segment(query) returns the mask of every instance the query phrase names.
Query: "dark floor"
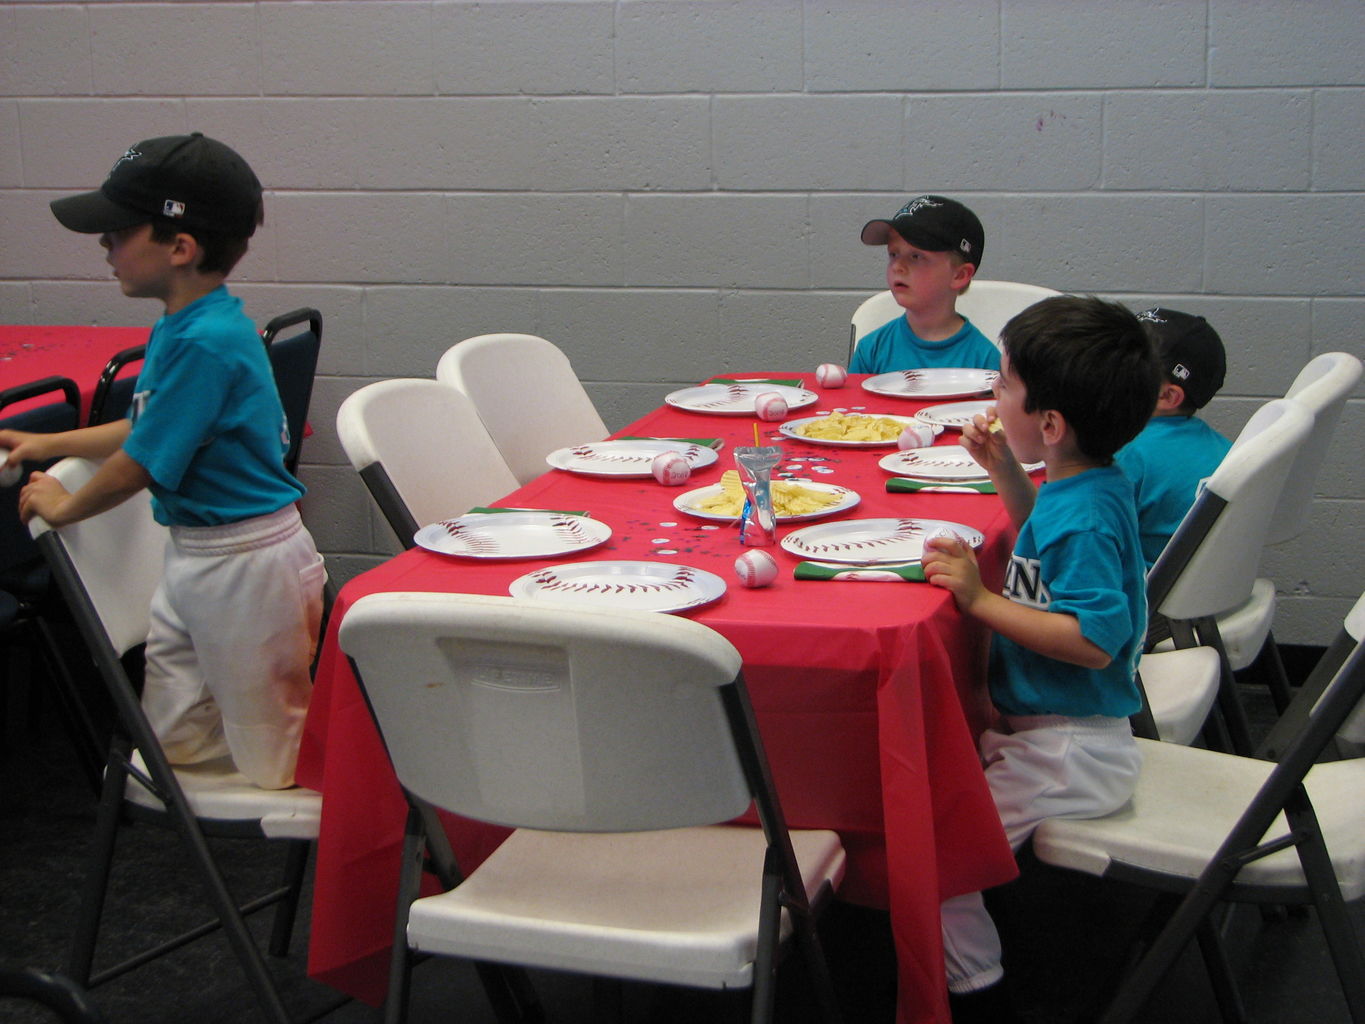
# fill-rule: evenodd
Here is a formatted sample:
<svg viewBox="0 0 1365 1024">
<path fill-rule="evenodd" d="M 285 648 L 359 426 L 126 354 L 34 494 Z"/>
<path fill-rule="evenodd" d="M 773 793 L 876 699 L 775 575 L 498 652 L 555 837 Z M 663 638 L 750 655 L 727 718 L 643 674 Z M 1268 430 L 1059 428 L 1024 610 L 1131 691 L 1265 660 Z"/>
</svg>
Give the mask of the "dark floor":
<svg viewBox="0 0 1365 1024">
<path fill-rule="evenodd" d="M 0 757 L 0 964 L 62 970 L 65 938 L 75 909 L 94 803 L 59 728 L 20 679 L 3 684 L 4 733 Z M 1028 1024 L 1059 1024 L 1090 1019 L 1090 1006 L 1148 903 L 1144 895 L 1092 879 L 1058 872 L 1025 858 L 1021 880 L 990 895 L 1006 945 L 1008 974 L 1020 1008 Z M 1294 913 L 1267 920 L 1253 910 L 1233 918 L 1229 935 L 1252 1024 L 1336 1024 L 1350 1020 L 1312 913 Z M 224 941 L 215 936 L 97 989 L 93 997 L 112 1024 L 244 1024 L 262 1019 Z M 197 881 L 186 872 L 177 836 L 141 825 L 126 831 L 115 871 L 105 941 L 116 950 L 201 919 Z M 894 1012 L 894 966 L 885 914 L 836 904 L 821 927 L 849 1024 L 891 1022 Z M 432 961 L 416 969 L 412 1021 L 493 1022 L 492 1013 L 468 965 Z M 625 1002 L 632 1021 L 677 1024 L 745 1019 L 744 996 L 628 985 Z M 1141 1019 L 1152 1024 L 1190 1024 L 1218 1019 L 1198 958 L 1192 953 L 1174 970 Z M 286 1004 L 299 1020 L 327 1009 L 337 993 L 304 977 L 308 924 L 306 912 L 299 921 L 292 955 L 274 965 Z M 246 895 L 275 879 L 281 860 L 268 843 L 221 839 L 212 843 L 231 885 Z M 582 977 L 537 973 L 533 977 L 551 1022 L 581 1024 L 597 1020 L 592 982 Z M 779 1021 L 814 1020 L 800 966 L 794 958 L 784 969 L 779 1001 Z M 380 1019 L 379 1011 L 352 1002 L 321 1016 L 328 1024 L 369 1024 Z M 0 1021 L 28 1024 L 56 1019 L 44 1012 L 0 998 Z M 1270 719 L 1269 705 L 1260 692 L 1247 690 L 1248 703 L 1261 729 Z M 1353 908 L 1360 934 L 1365 935 L 1365 907 Z"/>
</svg>

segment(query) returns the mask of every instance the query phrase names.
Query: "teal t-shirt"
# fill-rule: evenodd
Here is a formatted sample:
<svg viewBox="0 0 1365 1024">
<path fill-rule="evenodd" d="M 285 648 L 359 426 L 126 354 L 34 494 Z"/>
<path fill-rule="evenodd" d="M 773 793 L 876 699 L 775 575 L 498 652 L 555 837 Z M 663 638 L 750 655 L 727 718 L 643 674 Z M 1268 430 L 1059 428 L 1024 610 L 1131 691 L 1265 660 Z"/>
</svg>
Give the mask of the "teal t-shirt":
<svg viewBox="0 0 1365 1024">
<path fill-rule="evenodd" d="M 1145 570 L 1141 555 L 1131 483 L 1118 468 L 1109 465 L 1041 486 L 1034 508 L 1020 530 L 1008 567 L 1003 593 L 1007 598 L 1045 611 L 1076 616 L 1083 636 L 1105 651 L 1112 659 L 1104 669 L 1093 670 L 1042 655 L 997 634 L 991 641 L 990 686 L 993 702 L 1005 714 L 1128 717 L 1142 706 L 1134 676 L 1146 630 Z"/>
<path fill-rule="evenodd" d="M 925 341 L 913 333 L 903 314 L 864 336 L 857 345 L 848 372 L 876 374 L 915 369 L 959 367 L 1000 370 L 1000 352 L 993 343 L 966 318 L 961 329 L 949 338 L 938 341 Z"/>
<path fill-rule="evenodd" d="M 1134 484 L 1139 529 L 1144 559 L 1150 570 L 1194 501 L 1203 482 L 1216 470 L 1232 443 L 1195 416 L 1164 416 L 1152 418 L 1136 438 L 1116 453 L 1115 463 Z"/>
<path fill-rule="evenodd" d="M 301 498 L 306 489 L 284 468 L 283 455 L 288 445 L 288 428 L 265 347 L 238 299 L 222 286 L 175 313 L 162 317 L 153 327 L 129 415 L 133 424 L 123 450 L 150 474 L 154 518 L 165 525 L 197 526 L 222 525 L 274 512 Z"/>
</svg>

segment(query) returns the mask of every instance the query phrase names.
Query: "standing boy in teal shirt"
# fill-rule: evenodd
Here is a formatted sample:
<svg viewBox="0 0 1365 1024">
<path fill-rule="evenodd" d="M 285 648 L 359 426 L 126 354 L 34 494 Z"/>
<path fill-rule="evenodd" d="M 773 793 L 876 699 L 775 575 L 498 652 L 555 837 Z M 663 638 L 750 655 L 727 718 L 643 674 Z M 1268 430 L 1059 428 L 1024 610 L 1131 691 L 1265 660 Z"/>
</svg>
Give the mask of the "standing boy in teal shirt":
<svg viewBox="0 0 1365 1024">
<path fill-rule="evenodd" d="M 1136 315 L 1153 339 L 1166 374 L 1152 417 L 1139 435 L 1116 453 L 1115 461 L 1134 484 L 1143 554 L 1148 570 L 1154 564 L 1194 501 L 1203 482 L 1215 471 L 1232 444 L 1196 415 L 1222 387 L 1226 370 L 1226 353 L 1220 337 L 1203 317 L 1155 306 Z"/>
<path fill-rule="evenodd" d="M 1150 413 L 1160 384 L 1160 368 L 1150 340 L 1130 311 L 1098 299 L 1064 296 L 1043 300 L 1013 318 L 1004 328 L 1002 369 L 996 388 L 995 425 L 982 416 L 963 430 L 962 444 L 988 472 L 1019 532 L 1001 595 L 984 590 L 973 550 L 957 540 L 929 540 L 923 562 L 928 581 L 951 591 L 960 611 L 993 629 L 988 683 L 1003 724 L 980 738 L 985 773 L 1008 839 L 1017 850 L 1047 817 L 1100 817 L 1124 805 L 1136 784 L 1141 756 L 1127 719 L 1142 706 L 1134 674 L 1146 628 L 1145 578 L 1131 484 L 1113 462 L 1113 453 L 1138 433 Z M 948 985 L 955 1024 L 982 1021 L 1000 1024 L 1017 1019 L 1005 995 L 998 934 L 978 892 L 945 900 L 942 911 Z M 1020 462 L 1044 462 L 1047 483 L 1036 489 Z"/>
<path fill-rule="evenodd" d="M 103 461 L 91 480 L 71 494 L 52 476 L 35 472 L 20 494 L 20 518 L 41 517 L 55 527 L 83 520 L 150 489 L 153 514 L 170 528 L 162 579 L 151 605 L 142 706 L 172 765 L 230 757 L 238 770 L 261 788 L 290 787 L 311 689 L 310 665 L 319 627 L 325 569 L 295 505 L 305 489 L 283 466 L 289 432 L 264 344 L 224 283 L 263 217 L 262 188 L 251 168 L 228 146 L 197 134 L 149 139 L 126 150 L 97 191 L 52 201 L 54 216 L 70 230 L 97 235 L 125 295 L 161 301 L 165 312 L 153 328 L 128 419 L 51 435 L 0 432 L 0 446 L 10 448 L 9 464 L 73 455 Z"/>
<path fill-rule="evenodd" d="M 984 245 L 984 229 L 975 214 L 960 202 L 942 196 L 922 195 L 910 200 L 889 220 L 871 220 L 862 228 L 861 239 L 865 245 L 886 245 L 888 259 L 886 277 L 889 291 L 905 312 L 859 340 L 851 361 L 850 372 L 875 374 L 912 369 L 965 367 L 998 370 L 1000 354 L 994 344 L 956 310 L 956 300 L 969 286 L 979 265 Z"/>
</svg>

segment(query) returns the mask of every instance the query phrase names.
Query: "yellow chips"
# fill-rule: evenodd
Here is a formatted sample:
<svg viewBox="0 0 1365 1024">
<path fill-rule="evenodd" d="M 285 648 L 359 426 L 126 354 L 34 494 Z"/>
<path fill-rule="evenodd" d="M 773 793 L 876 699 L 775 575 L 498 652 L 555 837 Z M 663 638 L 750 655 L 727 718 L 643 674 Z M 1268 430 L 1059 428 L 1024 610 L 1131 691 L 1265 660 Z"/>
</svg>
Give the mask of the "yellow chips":
<svg viewBox="0 0 1365 1024">
<path fill-rule="evenodd" d="M 863 441 L 888 441 L 897 439 L 905 426 L 904 422 L 889 417 L 858 414 L 843 414 L 834 412 L 827 416 L 793 428 L 795 432 L 803 436 L 824 440 Z"/>
<path fill-rule="evenodd" d="M 771 488 L 774 512 L 779 518 L 811 514 L 836 503 L 839 499 L 837 494 L 816 491 L 788 481 L 772 481 Z M 697 507 L 699 511 L 720 516 L 740 516 L 743 510 L 744 494 L 738 471 L 727 470 L 719 482 L 722 489 L 720 494 L 699 501 Z"/>
</svg>

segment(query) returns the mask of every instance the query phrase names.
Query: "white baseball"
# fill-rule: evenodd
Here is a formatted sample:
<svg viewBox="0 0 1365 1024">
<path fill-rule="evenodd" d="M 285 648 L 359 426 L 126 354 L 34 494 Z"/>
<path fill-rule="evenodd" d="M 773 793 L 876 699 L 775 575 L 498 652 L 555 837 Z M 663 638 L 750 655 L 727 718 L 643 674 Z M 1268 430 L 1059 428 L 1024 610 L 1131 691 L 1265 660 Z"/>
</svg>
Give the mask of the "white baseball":
<svg viewBox="0 0 1365 1024">
<path fill-rule="evenodd" d="M 930 446 L 933 442 L 935 435 L 933 428 L 927 424 L 910 423 L 906 426 L 897 439 L 898 449 L 903 450 Z"/>
<path fill-rule="evenodd" d="M 9 466 L 3 464 L 3 460 L 8 458 L 10 451 L 0 448 L 0 487 L 9 487 L 19 482 L 23 472 L 22 465 Z"/>
<path fill-rule="evenodd" d="M 747 588 L 759 588 L 771 585 L 778 576 L 778 566 L 774 558 L 762 549 L 750 549 L 739 556 L 735 561 L 736 574 L 742 585 Z"/>
<path fill-rule="evenodd" d="M 755 413 L 758 418 L 765 421 L 777 421 L 782 419 L 788 414 L 788 406 L 786 401 L 780 393 L 774 392 L 764 392 L 755 397 Z"/>
<path fill-rule="evenodd" d="M 652 460 L 651 467 L 652 474 L 657 481 L 666 486 L 678 486 L 684 483 L 691 477 L 691 466 L 685 456 L 675 451 L 667 451 L 659 454 Z"/>
<path fill-rule="evenodd" d="M 835 389 L 843 387 L 847 379 L 847 372 L 842 365 L 830 363 L 826 363 L 818 366 L 815 372 L 816 381 L 822 388 Z"/>
<path fill-rule="evenodd" d="M 931 531 L 925 538 L 926 545 L 930 542 L 941 538 L 956 542 L 962 542 L 961 536 L 955 531 L 946 527 L 940 526 Z"/>
</svg>

